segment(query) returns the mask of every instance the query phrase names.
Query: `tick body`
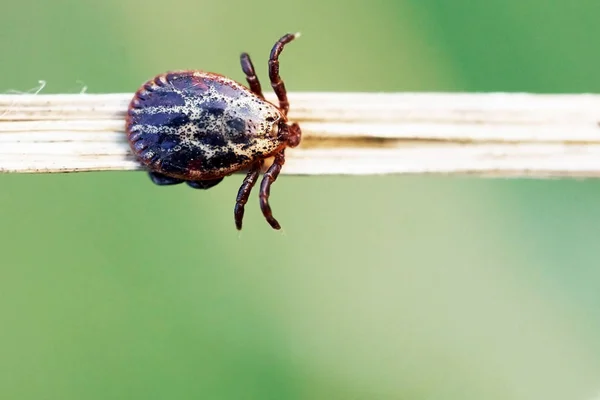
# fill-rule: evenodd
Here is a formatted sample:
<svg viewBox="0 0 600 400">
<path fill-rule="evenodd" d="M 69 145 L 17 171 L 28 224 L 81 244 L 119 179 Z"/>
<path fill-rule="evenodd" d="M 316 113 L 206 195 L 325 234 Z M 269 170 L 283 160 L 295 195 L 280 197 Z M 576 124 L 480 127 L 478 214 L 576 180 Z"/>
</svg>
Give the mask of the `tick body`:
<svg viewBox="0 0 600 400">
<path fill-rule="evenodd" d="M 266 158 L 274 157 L 274 162 L 264 175 L 260 188 L 260 205 L 265 218 L 274 229 L 280 229 L 280 225 L 273 216 L 269 204 L 270 186 L 276 179 L 285 161 L 285 148 L 299 145 L 301 133 L 298 125 L 287 120 L 289 105 L 284 84 L 279 75 L 279 55 L 285 45 L 298 36 L 289 34 L 282 37 L 273 47 L 269 61 L 269 75 L 273 89 L 279 101 L 278 106 L 266 101 L 249 55 L 243 52 L 240 59 L 242 68 L 246 76 L 249 88 L 221 75 L 202 71 L 174 71 L 159 75 L 144 84 L 135 94 L 129 106 L 126 124 L 127 137 L 132 150 L 140 162 L 148 169 L 152 181 L 160 186 L 186 183 L 192 188 L 207 189 L 221 182 L 223 178 L 237 171 L 248 170 L 237 197 L 234 212 L 236 228 L 241 229 L 245 205 L 252 189 L 257 181 Z"/>
</svg>

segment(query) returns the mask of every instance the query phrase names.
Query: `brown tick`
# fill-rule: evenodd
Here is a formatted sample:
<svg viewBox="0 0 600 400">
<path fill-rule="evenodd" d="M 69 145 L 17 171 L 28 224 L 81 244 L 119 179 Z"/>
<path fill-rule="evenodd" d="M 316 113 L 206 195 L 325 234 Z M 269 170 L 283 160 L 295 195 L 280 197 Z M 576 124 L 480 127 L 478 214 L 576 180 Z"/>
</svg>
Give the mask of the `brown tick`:
<svg viewBox="0 0 600 400">
<path fill-rule="evenodd" d="M 265 173 L 260 188 L 260 207 L 268 223 L 275 229 L 280 229 L 280 225 L 273 216 L 269 203 L 270 187 L 277 178 L 285 161 L 285 148 L 298 146 L 301 138 L 301 130 L 297 123 L 288 123 L 287 116 L 289 106 L 285 86 L 279 74 L 279 56 L 285 45 L 295 39 L 299 34 L 285 34 L 272 48 L 269 60 L 269 75 L 272 87 L 279 101 L 278 107 L 264 99 L 260 83 L 249 55 L 244 52 L 240 58 L 242 69 L 246 76 L 249 88 L 219 74 L 193 70 L 174 71 L 158 75 L 143 85 L 135 94 L 129 106 L 126 122 L 126 130 L 131 149 L 142 164 L 148 169 L 151 180 L 158 185 L 170 185 L 184 183 L 195 189 L 208 189 L 220 183 L 224 177 L 241 170 L 249 170 L 237 194 L 234 212 L 236 228 L 241 230 L 245 205 L 252 189 L 256 183 L 266 158 L 274 157 L 273 163 Z"/>
</svg>

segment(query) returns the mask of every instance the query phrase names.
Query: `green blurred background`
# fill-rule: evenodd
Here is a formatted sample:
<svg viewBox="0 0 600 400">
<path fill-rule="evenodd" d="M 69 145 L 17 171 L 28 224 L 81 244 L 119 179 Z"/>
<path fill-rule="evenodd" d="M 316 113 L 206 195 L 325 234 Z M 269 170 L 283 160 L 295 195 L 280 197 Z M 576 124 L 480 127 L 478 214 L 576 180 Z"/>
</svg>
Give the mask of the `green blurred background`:
<svg viewBox="0 0 600 400">
<path fill-rule="evenodd" d="M 429 177 L 282 177 L 273 188 L 272 205 L 286 232 L 272 232 L 260 214 L 256 196 L 252 196 L 241 236 L 233 229 L 232 206 L 242 177 L 233 177 L 206 193 L 181 187 L 157 188 L 141 172 L 52 175 L 0 175 L 0 398 L 5 399 L 528 399 L 593 399 L 600 394 L 600 181 L 548 181 Z M 4 2 L 0 16 L 0 91 L 27 90 L 46 80 L 45 93 L 76 93 L 86 84 L 90 93 L 131 92 L 152 75 L 169 69 L 195 68 L 221 72 L 243 82 L 237 56 L 249 50 L 264 81 L 270 46 L 285 32 L 302 31 L 302 38 L 290 45 L 282 57 L 282 74 L 290 91 L 465 91 L 600 92 L 600 3 L 596 0 L 556 1 L 532 0 L 432 0 L 353 2 L 307 0 L 294 2 L 173 0 L 35 1 Z"/>
</svg>

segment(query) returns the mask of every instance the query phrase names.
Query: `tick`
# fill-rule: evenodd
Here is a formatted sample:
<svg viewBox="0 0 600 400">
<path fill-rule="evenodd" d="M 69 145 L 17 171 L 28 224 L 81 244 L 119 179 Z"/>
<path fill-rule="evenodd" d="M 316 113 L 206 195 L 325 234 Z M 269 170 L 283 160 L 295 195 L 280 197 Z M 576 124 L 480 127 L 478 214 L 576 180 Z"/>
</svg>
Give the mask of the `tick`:
<svg viewBox="0 0 600 400">
<path fill-rule="evenodd" d="M 277 178 L 285 162 L 285 148 L 298 146 L 301 139 L 301 131 L 298 123 L 290 123 L 287 118 L 289 107 L 285 86 L 279 74 L 279 56 L 286 44 L 295 39 L 299 34 L 286 34 L 276 42 L 271 51 L 269 61 L 269 74 L 271 85 L 278 99 L 278 106 L 265 99 L 250 56 L 246 53 L 241 54 L 240 60 L 249 88 L 222 75 L 196 70 L 173 71 L 158 75 L 143 85 L 135 94 L 129 105 L 126 121 L 126 132 L 131 149 L 139 161 L 148 169 L 151 180 L 158 185 L 171 185 L 185 183 L 195 189 L 208 189 L 215 186 L 232 173 L 243 170 L 248 171 L 238 192 L 234 210 L 235 226 L 241 231 L 245 207 L 252 189 L 257 182 L 266 158 L 274 157 L 273 163 L 264 174 L 260 187 L 259 201 L 263 215 L 272 228 L 280 230 L 280 225 L 273 215 L 269 204 L 270 188 Z"/>
</svg>

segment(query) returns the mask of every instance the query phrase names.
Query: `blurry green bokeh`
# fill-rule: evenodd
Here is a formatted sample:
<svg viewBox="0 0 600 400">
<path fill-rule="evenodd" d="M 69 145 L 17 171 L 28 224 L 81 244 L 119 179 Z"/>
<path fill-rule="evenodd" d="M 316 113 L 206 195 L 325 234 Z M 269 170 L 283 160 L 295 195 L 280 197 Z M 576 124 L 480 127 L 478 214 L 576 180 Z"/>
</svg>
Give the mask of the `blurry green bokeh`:
<svg viewBox="0 0 600 400">
<path fill-rule="evenodd" d="M 157 188 L 141 172 L 46 175 L 0 175 L 0 399 L 145 399 L 188 398 L 233 399 L 594 399 L 600 392 L 600 181 L 551 181 L 416 177 L 282 177 L 273 188 L 272 205 L 286 232 L 274 232 L 265 224 L 253 195 L 241 236 L 234 229 L 231 210 L 241 177 L 233 177 L 206 193 L 179 187 Z M 169 69 L 194 68 L 220 72 L 243 82 L 237 55 L 249 50 L 264 81 L 270 45 L 284 32 L 304 33 L 282 56 L 281 72 L 290 91 L 467 91 L 600 92 L 600 53 L 598 49 L 600 4 L 597 0 L 557 1 L 532 0 L 349 2 L 306 0 L 301 2 L 156 0 L 36 1 L 4 3 L 0 15 L 1 91 L 26 91 L 47 80 L 43 93 L 88 92 L 133 92 L 145 79 Z"/>
</svg>

